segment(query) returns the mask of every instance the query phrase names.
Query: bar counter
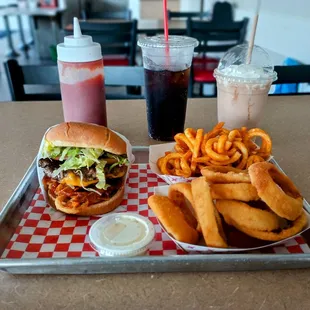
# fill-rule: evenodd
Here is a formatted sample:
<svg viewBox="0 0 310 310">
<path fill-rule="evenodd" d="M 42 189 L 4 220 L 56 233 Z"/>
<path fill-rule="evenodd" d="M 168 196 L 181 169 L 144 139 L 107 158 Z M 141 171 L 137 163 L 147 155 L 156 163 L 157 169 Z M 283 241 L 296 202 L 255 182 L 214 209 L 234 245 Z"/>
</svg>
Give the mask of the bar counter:
<svg viewBox="0 0 310 310">
<path fill-rule="evenodd" d="M 282 271 L 247 272 L 189 273 L 95 275 L 10 275 L 0 270 L 0 309 L 162 309 L 269 309 L 291 309 L 297 306 L 300 309 L 309 309 L 309 300 L 310 270 L 284 270 Z M 16 187 L 38 151 L 39 143 L 46 129 L 50 126 L 63 121 L 61 102 L 8 102 L 0 104 L 0 190 L 0 209 L 2 208 Z M 280 165 L 298 187 L 306 199 L 310 201 L 310 155 L 310 133 L 309 128 L 310 96 L 281 96 L 269 98 L 264 120 L 260 127 L 269 133 L 273 141 L 273 154 Z M 147 145 L 158 143 L 148 137 L 147 130 L 145 101 L 109 101 L 108 106 L 108 117 L 109 127 L 125 135 L 133 145 Z M 210 129 L 216 124 L 216 99 L 189 99 L 186 127 Z"/>
</svg>

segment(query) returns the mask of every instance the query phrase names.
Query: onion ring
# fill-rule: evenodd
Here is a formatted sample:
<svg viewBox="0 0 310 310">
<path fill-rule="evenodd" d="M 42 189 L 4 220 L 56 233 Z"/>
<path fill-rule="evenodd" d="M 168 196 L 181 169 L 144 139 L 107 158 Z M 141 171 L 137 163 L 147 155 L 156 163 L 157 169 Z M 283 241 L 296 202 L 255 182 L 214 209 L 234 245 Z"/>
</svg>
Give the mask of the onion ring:
<svg viewBox="0 0 310 310">
<path fill-rule="evenodd" d="M 239 201 L 231 200 L 216 200 L 216 207 L 220 214 L 223 216 L 226 223 L 233 226 L 237 225 L 238 227 L 242 226 L 250 230 L 269 231 L 268 232 L 279 229 L 281 227 L 283 220 L 271 211 L 267 210 L 263 210 L 256 208 L 254 208 L 245 203 Z"/>
<path fill-rule="evenodd" d="M 261 162 L 251 165 L 248 169 L 251 181 L 251 182 L 256 188 L 261 199 L 268 205 L 271 210 L 281 217 L 293 221 L 300 216 L 303 209 L 303 199 L 300 193 L 291 180 L 277 169 L 274 165 L 268 162 Z"/>
<path fill-rule="evenodd" d="M 292 222 L 292 226 L 288 228 L 280 230 L 279 232 L 275 231 L 267 231 L 257 230 L 251 229 L 241 225 L 238 225 L 236 222 L 232 221 L 232 225 L 239 230 L 248 235 L 257 239 L 268 241 L 278 241 L 286 239 L 295 235 L 301 232 L 303 228 L 307 225 L 308 221 L 305 211 L 304 210 L 296 220 Z"/>
<path fill-rule="evenodd" d="M 215 199 L 224 200 L 222 199 L 229 200 L 238 200 L 247 202 L 250 201 L 254 201 L 259 200 L 259 197 L 256 188 L 252 185 L 248 183 L 230 183 L 226 184 L 210 184 L 212 198 Z"/>
</svg>

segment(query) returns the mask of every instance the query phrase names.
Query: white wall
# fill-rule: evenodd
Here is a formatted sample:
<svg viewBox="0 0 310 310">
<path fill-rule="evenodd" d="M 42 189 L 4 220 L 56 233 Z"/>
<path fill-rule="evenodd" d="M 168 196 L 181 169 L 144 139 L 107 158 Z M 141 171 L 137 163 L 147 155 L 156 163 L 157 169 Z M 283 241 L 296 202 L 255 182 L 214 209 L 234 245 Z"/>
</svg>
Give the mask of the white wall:
<svg viewBox="0 0 310 310">
<path fill-rule="evenodd" d="M 141 18 L 140 17 L 140 2 L 142 1 L 138 0 L 129 0 L 128 8 L 132 11 L 132 18 L 137 19 Z"/>
<path fill-rule="evenodd" d="M 180 11 L 185 11 L 183 12 L 189 11 L 193 12 L 201 10 L 200 9 L 200 0 L 180 0 Z M 168 0 L 168 4 L 169 2 L 169 0 Z"/>
<path fill-rule="evenodd" d="M 281 63 L 285 57 L 292 57 L 304 63 L 310 63 L 310 42 L 309 38 L 310 28 L 310 0 L 262 0 L 261 11 L 260 13 L 255 43 L 269 50 L 274 59 L 277 64 Z M 256 0 L 235 0 L 230 2 L 237 4 L 235 18 L 240 19 L 246 16 L 251 17 L 251 22 L 255 13 Z M 250 35 L 252 23 L 249 23 L 248 39 Z"/>
</svg>

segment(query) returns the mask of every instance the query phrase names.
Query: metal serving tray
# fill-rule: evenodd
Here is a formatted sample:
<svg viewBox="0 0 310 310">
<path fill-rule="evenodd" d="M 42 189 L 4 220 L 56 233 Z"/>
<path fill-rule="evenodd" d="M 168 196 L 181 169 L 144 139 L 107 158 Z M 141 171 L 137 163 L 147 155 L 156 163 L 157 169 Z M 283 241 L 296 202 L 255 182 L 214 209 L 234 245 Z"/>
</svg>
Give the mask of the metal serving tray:
<svg viewBox="0 0 310 310">
<path fill-rule="evenodd" d="M 224 271 L 265 270 L 306 268 L 310 267 L 310 254 L 256 254 L 242 253 L 240 254 L 207 254 L 160 256 L 145 256 L 125 258 L 94 257 L 84 258 L 46 258 L 24 259 L 0 259 L 0 270 L 17 274 L 85 274 L 120 273 L 163 272 Z M 36 166 L 34 161 L 28 170 L 15 191 L 3 209 L 0 214 L 0 256 L 14 233 L 24 213 L 28 207 L 39 185 L 37 177 Z M 134 147 L 133 151 L 136 158 L 136 163 L 148 163 L 149 147 Z M 310 232 L 308 231 L 302 235 L 307 243 L 310 244 Z"/>
</svg>

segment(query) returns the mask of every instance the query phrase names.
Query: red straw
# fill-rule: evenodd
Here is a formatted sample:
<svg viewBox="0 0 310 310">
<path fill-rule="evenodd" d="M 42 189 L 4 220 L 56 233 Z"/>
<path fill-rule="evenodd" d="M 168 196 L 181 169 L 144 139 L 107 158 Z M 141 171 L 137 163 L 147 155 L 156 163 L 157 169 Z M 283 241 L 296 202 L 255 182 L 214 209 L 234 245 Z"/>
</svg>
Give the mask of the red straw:
<svg viewBox="0 0 310 310">
<path fill-rule="evenodd" d="M 167 0 L 163 0 L 163 5 L 164 21 L 164 30 L 165 40 L 168 41 L 169 32 L 168 31 L 168 15 L 167 4 Z"/>
<path fill-rule="evenodd" d="M 167 43 L 165 51 L 166 53 L 166 66 L 169 67 L 169 47 L 168 40 L 169 36 L 168 25 L 168 15 L 167 4 L 167 0 L 163 0 L 163 4 L 164 22 L 164 34 L 166 42 Z"/>
</svg>

